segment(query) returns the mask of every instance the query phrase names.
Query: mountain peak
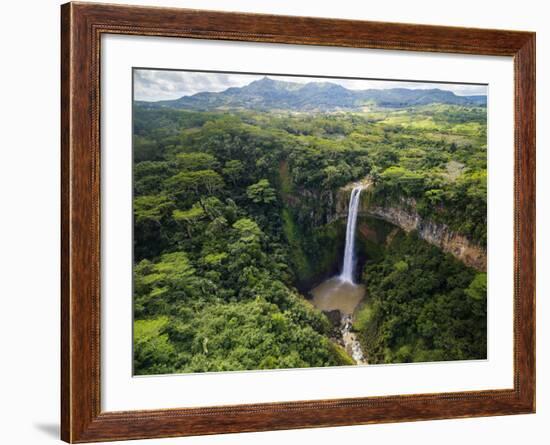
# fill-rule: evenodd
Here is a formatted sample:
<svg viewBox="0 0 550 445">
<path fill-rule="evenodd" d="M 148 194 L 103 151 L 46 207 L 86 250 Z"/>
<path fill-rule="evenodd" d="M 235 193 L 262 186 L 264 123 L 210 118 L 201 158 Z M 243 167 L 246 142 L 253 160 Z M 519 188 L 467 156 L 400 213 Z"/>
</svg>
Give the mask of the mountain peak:
<svg viewBox="0 0 550 445">
<path fill-rule="evenodd" d="M 271 85 L 275 83 L 276 83 L 276 81 L 266 76 L 265 76 L 260 79 L 255 80 L 253 81 L 249 84 L 247 85 L 249 86 L 253 84 L 258 85 Z"/>
<path fill-rule="evenodd" d="M 299 83 L 277 80 L 276 80 L 266 76 L 262 78 L 253 81 L 247 85 L 242 87 L 243 90 L 256 90 L 260 91 L 261 89 L 270 90 L 276 89 L 279 90 L 294 90 L 303 85 Z"/>
</svg>

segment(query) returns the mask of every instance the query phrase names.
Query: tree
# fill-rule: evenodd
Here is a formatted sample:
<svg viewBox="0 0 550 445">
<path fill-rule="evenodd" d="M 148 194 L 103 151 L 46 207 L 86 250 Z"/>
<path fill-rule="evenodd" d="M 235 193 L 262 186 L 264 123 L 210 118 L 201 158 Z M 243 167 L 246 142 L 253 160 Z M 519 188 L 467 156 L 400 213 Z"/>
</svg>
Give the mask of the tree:
<svg viewBox="0 0 550 445">
<path fill-rule="evenodd" d="M 153 265 L 151 273 L 143 277 L 145 283 L 148 283 L 153 291 L 162 289 L 167 291 L 174 290 L 185 290 L 193 293 L 197 288 L 198 281 L 195 275 L 195 270 L 185 253 L 181 252 L 174 252 L 162 255 L 161 260 Z"/>
<path fill-rule="evenodd" d="M 133 142 L 134 147 L 133 151 L 134 155 L 134 162 L 137 163 L 144 161 L 154 160 L 158 160 L 160 156 L 157 144 L 153 141 L 144 137 L 140 136 L 135 136 Z"/>
<path fill-rule="evenodd" d="M 136 320 L 134 323 L 134 370 L 137 375 L 154 373 L 159 374 L 174 372 L 173 366 L 176 353 L 174 346 L 169 340 L 168 335 L 160 332 L 165 328 L 169 321 L 167 317 L 158 317 L 160 318 L 145 320 Z"/>
<path fill-rule="evenodd" d="M 431 189 L 426 191 L 424 195 L 426 199 L 431 206 L 436 206 L 440 205 L 443 201 L 445 194 L 444 190 L 440 189 Z"/>
<path fill-rule="evenodd" d="M 324 186 L 328 188 L 332 188 L 338 184 L 339 180 L 339 172 L 338 168 L 332 165 L 329 166 L 324 168 L 323 171 L 325 178 L 323 182 Z"/>
<path fill-rule="evenodd" d="M 170 199 L 163 195 L 145 195 L 143 196 L 139 196 L 134 199 L 134 211 L 135 223 L 139 225 L 148 222 L 152 222 L 159 225 L 161 220 L 173 207 L 173 203 Z"/>
<path fill-rule="evenodd" d="M 223 175 L 228 178 L 231 183 L 235 185 L 239 182 L 245 171 L 244 164 L 239 160 L 232 159 L 226 162 L 222 170 Z"/>
<path fill-rule="evenodd" d="M 485 300 L 487 296 L 487 273 L 478 273 L 474 278 L 470 284 L 465 290 L 466 295 L 475 300 L 480 301 Z"/>
<path fill-rule="evenodd" d="M 237 221 L 233 224 L 233 228 L 236 229 L 238 235 L 238 239 L 242 241 L 249 242 L 259 242 L 263 234 L 257 223 L 252 220 L 248 218 L 242 218 Z"/>
<path fill-rule="evenodd" d="M 199 203 L 195 203 L 190 209 L 186 210 L 180 210 L 176 209 L 173 213 L 173 217 L 175 221 L 183 223 L 186 229 L 189 238 L 192 238 L 192 229 L 197 226 L 198 221 L 205 217 L 205 212 L 203 208 Z"/>
<path fill-rule="evenodd" d="M 135 164 L 134 171 L 134 188 L 136 195 L 149 195 L 161 193 L 162 182 L 173 173 L 171 164 L 165 161 L 146 161 Z"/>
<path fill-rule="evenodd" d="M 166 186 L 169 191 L 177 195 L 189 196 L 190 195 L 196 199 L 200 199 L 204 195 L 211 195 L 220 190 L 224 187 L 224 182 L 221 176 L 213 170 L 200 170 L 189 172 L 185 171 L 177 174 L 166 181 Z"/>
<path fill-rule="evenodd" d="M 214 170 L 218 168 L 219 164 L 216 158 L 212 155 L 207 153 L 197 152 L 192 152 L 190 153 L 183 153 L 177 154 L 176 158 L 178 167 L 182 170 L 188 171 L 209 170 Z"/>
<path fill-rule="evenodd" d="M 388 188 L 392 194 L 403 193 L 407 196 L 415 196 L 423 190 L 424 186 L 424 178 L 422 174 L 411 171 L 403 167 L 392 166 L 383 171 L 380 176 L 384 187 Z"/>
<path fill-rule="evenodd" d="M 261 180 L 247 188 L 247 197 L 252 201 L 257 204 L 265 204 L 267 205 L 276 202 L 276 192 L 271 186 L 267 179 L 261 179 Z"/>
<path fill-rule="evenodd" d="M 205 213 L 211 221 L 212 220 L 221 217 L 225 209 L 223 204 L 216 196 L 210 196 L 200 201 L 200 203 Z"/>
<path fill-rule="evenodd" d="M 144 260 L 137 264 L 134 271 L 134 282 L 135 312 L 136 316 L 165 315 L 176 313 L 180 307 L 191 302 L 197 303 L 215 297 L 215 290 L 208 281 L 198 275 L 195 268 L 187 255 L 183 252 L 174 252 L 164 254 L 155 262 Z"/>
<path fill-rule="evenodd" d="M 334 189 L 343 185 L 348 182 L 353 178 L 351 166 L 346 162 L 339 162 L 335 165 L 330 165 L 324 168 L 323 171 L 325 178 L 323 181 L 323 186 L 330 189 Z M 364 171 L 360 170 L 361 174 Z"/>
<path fill-rule="evenodd" d="M 151 258 L 159 254 L 166 246 L 167 239 L 166 233 L 169 229 L 170 222 L 169 217 L 175 205 L 171 199 L 161 194 L 156 195 L 144 195 L 135 197 L 133 213 L 134 215 L 134 238 L 135 248 L 134 253 L 136 260 L 140 260 L 144 258 Z"/>
</svg>

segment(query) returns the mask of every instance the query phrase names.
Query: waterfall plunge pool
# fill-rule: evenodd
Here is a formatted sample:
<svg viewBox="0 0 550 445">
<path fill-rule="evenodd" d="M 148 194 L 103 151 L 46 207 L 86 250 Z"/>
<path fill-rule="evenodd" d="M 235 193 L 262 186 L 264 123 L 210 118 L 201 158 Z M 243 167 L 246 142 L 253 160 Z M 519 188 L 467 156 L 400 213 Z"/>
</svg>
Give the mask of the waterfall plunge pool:
<svg viewBox="0 0 550 445">
<path fill-rule="evenodd" d="M 351 282 L 342 280 L 338 275 L 323 282 L 309 292 L 313 297 L 311 301 L 314 306 L 323 311 L 328 312 L 337 310 L 344 314 L 352 315 L 359 304 L 365 296 L 365 289 L 364 285 L 358 285 Z"/>
</svg>

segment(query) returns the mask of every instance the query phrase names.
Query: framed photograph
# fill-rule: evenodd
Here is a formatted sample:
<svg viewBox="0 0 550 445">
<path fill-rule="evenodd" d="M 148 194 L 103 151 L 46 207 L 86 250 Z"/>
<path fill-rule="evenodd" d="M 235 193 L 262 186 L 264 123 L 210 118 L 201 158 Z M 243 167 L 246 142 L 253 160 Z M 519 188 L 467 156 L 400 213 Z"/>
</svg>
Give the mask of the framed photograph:
<svg viewBox="0 0 550 445">
<path fill-rule="evenodd" d="M 68 3 L 62 6 L 62 385 L 62 439 L 70 443 L 527 413 L 535 412 L 535 34 L 524 32 L 96 4 Z"/>
</svg>

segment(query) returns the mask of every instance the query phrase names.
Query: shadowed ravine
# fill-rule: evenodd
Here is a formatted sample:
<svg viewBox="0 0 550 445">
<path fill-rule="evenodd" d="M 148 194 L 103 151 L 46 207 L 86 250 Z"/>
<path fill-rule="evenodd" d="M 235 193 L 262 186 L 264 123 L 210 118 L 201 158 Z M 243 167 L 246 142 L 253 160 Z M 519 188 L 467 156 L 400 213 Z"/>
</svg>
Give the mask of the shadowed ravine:
<svg viewBox="0 0 550 445">
<path fill-rule="evenodd" d="M 340 323 L 339 330 L 344 348 L 357 364 L 368 364 L 356 335 L 352 330 L 353 313 L 365 295 L 365 286 L 355 283 L 355 267 L 356 263 L 355 248 L 355 242 L 358 210 L 360 201 L 360 195 L 365 185 L 358 185 L 353 187 L 350 197 L 346 231 L 346 240 L 340 276 L 333 277 L 323 282 L 310 291 L 313 296 L 312 303 L 319 309 L 326 312 L 338 311 L 340 315 Z"/>
</svg>

